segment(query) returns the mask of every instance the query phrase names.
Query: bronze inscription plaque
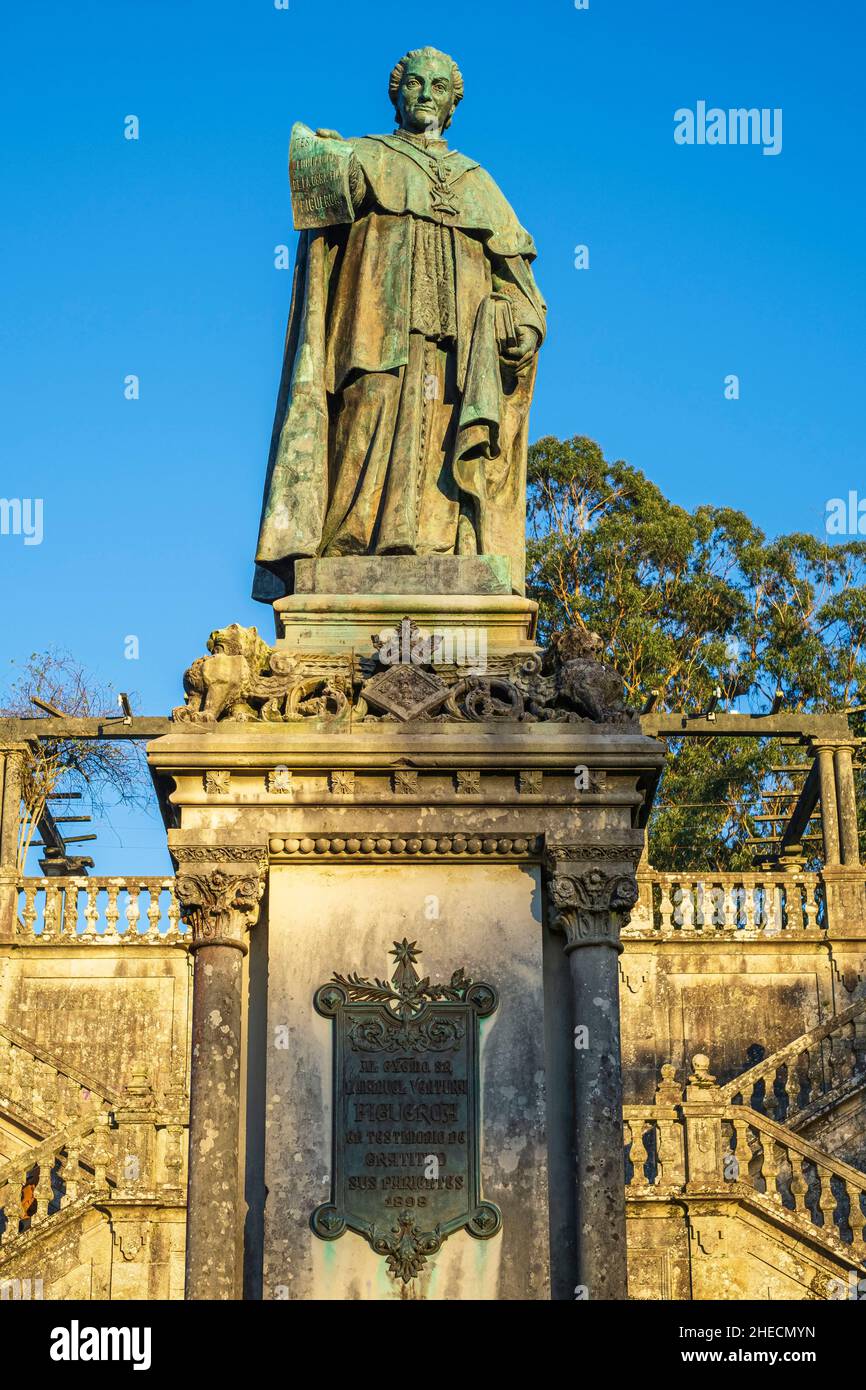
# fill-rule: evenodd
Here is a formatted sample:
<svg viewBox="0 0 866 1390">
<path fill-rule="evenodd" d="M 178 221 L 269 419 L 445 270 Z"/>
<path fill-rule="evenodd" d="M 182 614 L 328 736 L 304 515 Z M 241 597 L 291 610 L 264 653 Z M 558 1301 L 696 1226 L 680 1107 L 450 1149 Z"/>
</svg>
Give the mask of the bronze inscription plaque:
<svg viewBox="0 0 866 1390">
<path fill-rule="evenodd" d="M 449 1236 L 462 1228 L 477 1239 L 491 1238 L 502 1226 L 498 1207 L 481 1199 L 479 1161 L 478 1025 L 497 1009 L 497 993 L 491 984 L 470 981 L 461 968 L 447 984 L 435 985 L 415 970 L 420 948 L 404 939 L 391 952 L 396 962 L 390 981 L 337 974 L 315 992 L 316 1011 L 334 1021 L 332 1198 L 312 1212 L 311 1228 L 322 1239 L 334 1241 L 350 1229 L 366 1238 L 376 1252 L 386 1257 L 390 1274 L 408 1284 Z"/>
</svg>

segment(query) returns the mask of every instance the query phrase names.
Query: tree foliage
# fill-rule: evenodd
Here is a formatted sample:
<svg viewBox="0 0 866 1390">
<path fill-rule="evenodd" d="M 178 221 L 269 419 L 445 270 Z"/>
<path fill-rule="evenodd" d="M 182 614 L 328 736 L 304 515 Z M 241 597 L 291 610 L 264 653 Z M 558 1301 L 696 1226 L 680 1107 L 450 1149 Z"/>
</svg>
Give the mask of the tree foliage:
<svg viewBox="0 0 866 1390">
<path fill-rule="evenodd" d="M 622 675 L 630 703 L 640 708 L 651 691 L 658 691 L 657 709 L 698 713 L 719 690 L 722 708 L 768 711 L 778 688 L 789 712 L 856 708 L 866 687 L 866 542 L 856 540 L 831 544 L 805 532 L 770 538 L 740 510 L 705 505 L 689 511 L 671 502 L 641 472 L 622 461 L 608 462 L 595 442 L 580 436 L 564 441 L 545 436 L 529 449 L 528 592 L 538 601 L 541 631 L 544 636 L 568 624 L 584 625 L 604 637 L 609 658 Z M 770 795 L 796 789 L 800 782 L 768 773 L 770 767 L 802 758 L 802 752 L 765 740 L 676 740 L 651 825 L 650 858 L 659 867 L 747 868 L 754 853 L 744 842 L 763 824 L 751 821 L 760 801 L 768 814 L 791 808 L 792 799 Z"/>
</svg>

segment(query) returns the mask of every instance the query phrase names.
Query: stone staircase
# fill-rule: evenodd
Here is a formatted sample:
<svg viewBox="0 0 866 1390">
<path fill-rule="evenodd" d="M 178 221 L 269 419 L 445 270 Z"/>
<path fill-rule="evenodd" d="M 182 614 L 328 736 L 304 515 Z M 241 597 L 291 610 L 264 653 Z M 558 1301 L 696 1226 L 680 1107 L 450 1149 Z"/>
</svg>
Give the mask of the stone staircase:
<svg viewBox="0 0 866 1390">
<path fill-rule="evenodd" d="M 63 1121 L 80 1113 L 83 1108 L 111 1109 L 118 1101 L 118 1095 L 104 1084 L 65 1064 L 51 1053 L 39 1047 L 16 1030 L 6 1025 L 0 1025 L 0 1109 L 13 1120 L 18 1116 L 38 1138 L 45 1138 Z"/>
<path fill-rule="evenodd" d="M 716 1085 L 707 1056 L 695 1055 L 688 1083 L 682 1088 L 671 1065 L 664 1066 L 653 1104 L 623 1107 L 631 1280 L 637 1297 L 700 1297 L 700 1261 L 713 1261 L 712 1287 L 729 1287 L 729 1297 L 852 1298 L 866 1275 L 866 1170 L 846 1160 L 846 1154 L 863 1150 L 861 1104 L 866 1084 L 866 1001 L 860 1001 L 790 1043 L 723 1086 Z M 666 1259 L 661 1240 L 674 1244 L 671 1224 L 683 1212 L 690 1239 L 668 1293 L 653 1292 L 645 1270 Z M 643 1219 L 652 1214 L 657 1218 L 657 1236 Z"/>
<path fill-rule="evenodd" d="M 746 1105 L 794 1131 L 834 1156 L 866 1172 L 866 998 L 826 1020 L 767 1057 L 720 1089 L 729 1103 Z"/>
<path fill-rule="evenodd" d="M 169 1287 L 156 1296 L 178 1297 L 178 1264 L 182 1273 L 182 1248 L 160 1251 L 169 1234 L 166 1226 L 151 1240 L 147 1226 L 169 1212 L 181 1225 L 185 1196 L 185 1157 L 188 1099 L 180 1090 L 155 1096 L 143 1067 L 138 1068 L 122 1093 L 70 1067 L 7 1026 L 0 1026 L 0 1134 L 9 1155 L 0 1157 L 0 1296 L 24 1286 L 47 1286 L 44 1297 L 125 1297 L 115 1290 L 114 1260 L 133 1283 L 124 1262 L 138 1259 L 150 1240 L 159 1262 L 155 1284 L 148 1266 L 136 1271 L 139 1288 Z"/>
<path fill-rule="evenodd" d="M 0 1272 L 31 1246 L 50 1220 L 62 1214 L 65 1223 L 73 1212 L 83 1211 L 101 1200 L 108 1199 L 118 1185 L 117 1174 L 109 1174 L 107 1167 L 113 1156 L 107 1138 L 109 1115 L 103 1110 L 92 1110 L 0 1167 Z M 55 1220 L 50 1227 L 54 1233 L 60 1224 Z"/>
</svg>

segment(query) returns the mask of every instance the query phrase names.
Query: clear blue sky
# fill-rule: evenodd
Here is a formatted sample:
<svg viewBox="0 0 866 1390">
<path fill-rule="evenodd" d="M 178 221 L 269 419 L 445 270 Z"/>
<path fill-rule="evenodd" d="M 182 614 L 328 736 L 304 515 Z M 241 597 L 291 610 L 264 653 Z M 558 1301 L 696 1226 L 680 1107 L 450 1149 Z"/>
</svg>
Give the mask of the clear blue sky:
<svg viewBox="0 0 866 1390">
<path fill-rule="evenodd" d="M 865 489 L 864 440 L 863 9 L 847 0 L 716 0 L 594 0 L 581 12 L 569 0 L 425 5 L 298 0 L 278 11 L 271 0 L 46 0 L 6 7 L 3 23 L 3 343 L 1 496 L 44 499 L 44 542 L 0 535 L 0 625 L 3 661 L 55 643 L 67 647 L 102 680 L 136 693 L 140 711 L 161 714 L 181 699 L 181 675 L 214 627 L 238 620 L 272 633 L 270 614 L 247 596 L 291 279 L 274 268 L 274 246 L 293 242 L 286 169 L 289 128 L 296 119 L 354 134 L 391 130 L 386 75 L 403 51 L 429 42 L 452 53 L 463 69 L 467 93 L 450 133 L 452 144 L 482 161 L 501 185 L 540 249 L 536 272 L 550 304 L 550 334 L 542 356 L 530 435 L 585 433 L 642 469 L 680 504 L 728 503 L 746 510 L 769 532 L 822 529 L 827 497 Z M 675 109 L 708 106 L 783 108 L 783 152 L 770 158 L 754 147 L 678 147 L 673 139 Z M 168 864 L 161 825 L 117 810 L 96 843 L 97 872 L 158 871 Z M 573 269 L 575 244 L 590 246 L 590 270 Z M 726 374 L 740 376 L 740 400 L 724 400 Z M 141 399 L 124 400 L 123 380 L 139 375 Z M 140 140 L 123 139 L 126 115 L 140 117 Z M 139 637 L 140 659 L 124 660 L 124 637 Z"/>
</svg>

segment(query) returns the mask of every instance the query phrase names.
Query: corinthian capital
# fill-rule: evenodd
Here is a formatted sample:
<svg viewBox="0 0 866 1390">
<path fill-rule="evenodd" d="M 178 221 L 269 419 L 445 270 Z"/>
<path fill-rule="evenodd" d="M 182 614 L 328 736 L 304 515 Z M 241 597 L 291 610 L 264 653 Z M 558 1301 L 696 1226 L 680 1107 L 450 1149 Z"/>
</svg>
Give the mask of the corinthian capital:
<svg viewBox="0 0 866 1390">
<path fill-rule="evenodd" d="M 192 933 L 191 951 L 209 945 L 233 946 L 245 953 L 247 931 L 256 924 L 266 881 L 268 862 L 267 853 L 258 847 L 232 847 L 223 848 L 197 847 L 178 847 L 173 851 L 178 867 L 175 889 L 182 920 L 190 925 Z"/>
<path fill-rule="evenodd" d="M 578 947 L 605 944 L 621 952 L 620 933 L 638 899 L 638 889 L 630 849 L 604 847 L 605 863 L 593 862 L 593 847 L 571 846 L 566 845 L 548 848 L 546 863 L 551 928 L 565 934 L 565 952 L 569 953 Z"/>
</svg>

